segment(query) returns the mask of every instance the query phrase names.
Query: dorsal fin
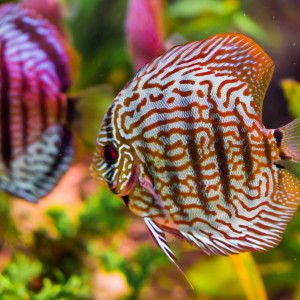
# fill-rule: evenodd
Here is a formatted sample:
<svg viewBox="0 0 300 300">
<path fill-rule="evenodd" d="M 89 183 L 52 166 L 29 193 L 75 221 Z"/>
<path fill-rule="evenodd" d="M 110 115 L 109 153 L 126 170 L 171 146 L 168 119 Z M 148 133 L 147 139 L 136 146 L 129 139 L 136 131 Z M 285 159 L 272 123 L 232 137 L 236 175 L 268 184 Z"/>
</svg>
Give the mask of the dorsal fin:
<svg viewBox="0 0 300 300">
<path fill-rule="evenodd" d="M 274 63 L 261 47 L 252 40 L 244 35 L 232 33 L 226 34 L 217 34 L 203 41 L 205 45 L 202 49 L 202 55 L 206 53 L 207 64 L 207 68 L 212 70 L 220 76 L 224 74 L 231 77 L 235 77 L 247 84 L 249 92 L 253 97 L 256 108 L 261 113 L 263 99 L 274 70 Z"/>
<path fill-rule="evenodd" d="M 137 84 L 142 76 L 147 75 L 148 80 L 144 83 L 143 88 L 156 88 L 165 89 L 174 84 L 176 80 L 180 83 L 180 81 L 188 76 L 196 82 L 199 80 L 200 76 L 205 79 L 212 75 L 221 80 L 228 79 L 227 82 L 232 81 L 239 81 L 245 84 L 245 88 L 242 95 L 247 96 L 251 95 L 254 101 L 254 109 L 257 115 L 261 115 L 263 99 L 272 75 L 274 68 L 273 62 L 263 49 L 252 40 L 244 35 L 233 33 L 217 34 L 205 40 L 188 43 L 184 45 L 174 47 L 170 50 L 150 63 L 145 65 L 136 75 L 133 81 Z M 168 78 L 167 84 L 158 86 L 157 81 L 164 82 Z"/>
</svg>

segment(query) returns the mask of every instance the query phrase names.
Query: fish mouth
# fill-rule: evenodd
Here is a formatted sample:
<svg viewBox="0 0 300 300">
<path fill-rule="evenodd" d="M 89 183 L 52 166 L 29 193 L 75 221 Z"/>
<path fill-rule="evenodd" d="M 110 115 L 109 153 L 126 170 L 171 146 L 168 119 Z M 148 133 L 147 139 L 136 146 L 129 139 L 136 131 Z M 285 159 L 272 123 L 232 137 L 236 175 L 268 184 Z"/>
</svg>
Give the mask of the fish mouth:
<svg viewBox="0 0 300 300">
<path fill-rule="evenodd" d="M 124 196 L 121 197 L 123 201 L 127 208 L 128 206 L 129 208 L 129 203 L 130 199 L 128 195 Z"/>
<path fill-rule="evenodd" d="M 129 202 L 129 198 L 127 197 L 138 181 L 140 167 L 138 163 L 137 163 L 134 168 L 126 185 L 120 192 L 118 189 L 118 184 L 119 174 L 117 175 L 115 180 L 113 183 L 110 187 L 111 191 L 118 196 L 122 198 L 126 198 L 126 200 L 123 199 L 126 205 L 127 205 L 126 202 Z"/>
</svg>

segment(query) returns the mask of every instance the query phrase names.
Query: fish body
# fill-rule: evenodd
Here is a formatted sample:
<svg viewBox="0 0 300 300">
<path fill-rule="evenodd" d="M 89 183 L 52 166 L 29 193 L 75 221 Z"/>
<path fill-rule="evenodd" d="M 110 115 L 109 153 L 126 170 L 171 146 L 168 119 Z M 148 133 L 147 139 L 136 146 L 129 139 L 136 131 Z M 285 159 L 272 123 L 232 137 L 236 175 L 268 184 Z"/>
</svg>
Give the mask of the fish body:
<svg viewBox="0 0 300 300">
<path fill-rule="evenodd" d="M 249 38 L 239 34 L 218 34 L 207 39 L 175 47 L 142 68 L 117 96 L 107 111 L 99 135 L 92 165 L 92 170 L 96 178 L 109 186 L 113 193 L 117 194 L 134 213 L 142 217 L 156 241 L 174 263 L 175 258 L 167 243 L 164 232 L 168 232 L 197 246 L 205 252 L 224 255 L 248 251 L 262 251 L 273 247 L 279 243 L 282 234 L 297 208 L 300 198 L 300 186 L 297 177 L 276 163 L 283 159 L 299 162 L 299 119 L 279 129 L 267 130 L 261 122 L 262 102 L 274 68 L 273 62 L 263 50 Z"/>
<path fill-rule="evenodd" d="M 71 48 L 60 35 L 55 27 L 34 11 L 19 4 L 8 4 L 0 6 L 0 158 L 0 189 L 4 190 L 29 201 L 35 202 L 50 192 L 67 169 L 73 158 L 73 146 L 72 135 L 67 127 L 69 120 L 68 110 L 69 100 L 66 94 L 71 84 L 71 63 L 70 58 Z"/>
</svg>

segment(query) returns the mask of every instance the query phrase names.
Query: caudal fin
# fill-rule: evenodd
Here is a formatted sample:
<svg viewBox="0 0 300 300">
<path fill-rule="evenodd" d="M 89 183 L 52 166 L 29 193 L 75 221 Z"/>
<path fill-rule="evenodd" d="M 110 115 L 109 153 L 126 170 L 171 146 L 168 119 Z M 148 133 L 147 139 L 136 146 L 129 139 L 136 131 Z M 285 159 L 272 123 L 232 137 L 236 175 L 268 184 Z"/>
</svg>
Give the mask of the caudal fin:
<svg viewBox="0 0 300 300">
<path fill-rule="evenodd" d="M 281 152 L 280 155 L 281 159 L 292 161 L 299 163 L 300 163 L 300 118 L 295 119 L 295 120 L 279 129 L 275 130 L 274 134 L 278 144 L 279 144 Z"/>
</svg>

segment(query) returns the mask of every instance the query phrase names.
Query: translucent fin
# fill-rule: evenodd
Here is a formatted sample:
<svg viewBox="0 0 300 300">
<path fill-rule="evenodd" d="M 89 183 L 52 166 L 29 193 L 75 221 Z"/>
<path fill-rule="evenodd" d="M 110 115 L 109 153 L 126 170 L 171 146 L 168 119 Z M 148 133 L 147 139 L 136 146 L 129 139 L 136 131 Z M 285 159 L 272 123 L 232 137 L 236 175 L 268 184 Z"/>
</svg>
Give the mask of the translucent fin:
<svg viewBox="0 0 300 300">
<path fill-rule="evenodd" d="M 141 187 L 142 187 L 148 190 L 149 192 L 155 200 L 159 206 L 160 206 L 162 210 L 166 211 L 162 202 L 158 195 L 157 195 L 151 182 L 148 178 L 144 176 L 141 180 L 140 178 L 140 183 Z"/>
<path fill-rule="evenodd" d="M 16 196 L 27 200 L 31 202 L 36 202 L 41 198 L 45 196 L 53 190 L 58 181 L 68 169 L 70 164 L 72 161 L 74 152 L 73 147 L 73 140 L 71 132 L 63 126 L 59 125 L 54 125 L 46 130 L 42 135 L 40 139 L 28 148 L 25 154 L 12 161 L 10 169 L 6 171 L 6 173 L 0 175 L 0 189 L 4 190 Z"/>
<path fill-rule="evenodd" d="M 274 131 L 275 138 L 276 136 L 276 131 L 279 138 L 279 140 L 277 137 L 277 143 L 280 147 L 281 153 L 280 157 L 283 159 L 293 161 L 299 163 L 300 163 L 300 118 L 297 118 L 297 119 L 286 125 Z"/>
<path fill-rule="evenodd" d="M 146 217 L 144 219 L 147 226 L 153 238 L 157 244 L 164 252 L 175 265 L 185 278 L 191 287 L 192 288 L 193 288 L 192 284 L 190 282 L 187 278 L 185 274 L 181 269 L 176 262 L 176 258 L 174 254 L 170 248 L 166 239 L 164 231 L 160 228 L 158 224 L 151 219 Z"/>
</svg>

